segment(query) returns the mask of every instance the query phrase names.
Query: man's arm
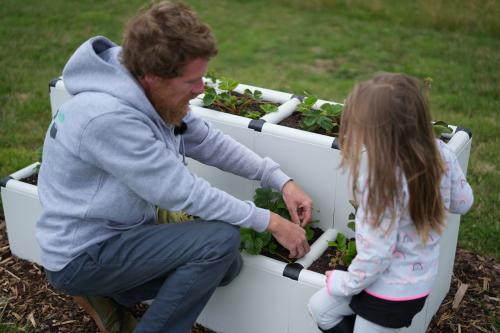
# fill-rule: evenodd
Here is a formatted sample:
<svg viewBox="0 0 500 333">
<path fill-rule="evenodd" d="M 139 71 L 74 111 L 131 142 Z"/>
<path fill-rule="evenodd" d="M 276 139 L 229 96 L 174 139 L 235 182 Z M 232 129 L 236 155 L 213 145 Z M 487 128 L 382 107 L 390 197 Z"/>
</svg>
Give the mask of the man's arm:
<svg viewBox="0 0 500 333">
<path fill-rule="evenodd" d="M 262 158 L 230 137 L 224 134 L 220 131 L 211 127 L 208 123 L 191 113 L 189 113 L 184 119 L 187 124 L 188 128 L 185 135 L 185 146 L 187 155 L 204 163 L 249 179 L 260 180 L 263 187 L 270 187 L 283 193 L 283 197 L 294 223 L 304 226 L 310 222 L 312 214 L 312 201 L 306 193 L 289 177 L 281 171 L 278 164 L 269 158 Z"/>
<path fill-rule="evenodd" d="M 190 112 L 184 119 L 187 125 L 187 130 L 184 134 L 185 148 L 186 155 L 208 165 L 213 166 L 225 171 L 253 180 L 260 180 L 263 187 L 269 187 L 281 192 L 285 183 L 291 179 L 281 171 L 278 164 L 269 158 L 263 158 L 258 155 L 229 136 L 214 128 L 208 123 Z"/>
</svg>

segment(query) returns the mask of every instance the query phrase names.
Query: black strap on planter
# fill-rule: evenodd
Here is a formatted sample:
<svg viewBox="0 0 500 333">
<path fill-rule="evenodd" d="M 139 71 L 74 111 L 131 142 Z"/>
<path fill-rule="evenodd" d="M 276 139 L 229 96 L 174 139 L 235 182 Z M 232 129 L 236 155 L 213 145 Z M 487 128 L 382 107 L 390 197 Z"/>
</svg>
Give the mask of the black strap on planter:
<svg viewBox="0 0 500 333">
<path fill-rule="evenodd" d="M 304 268 L 301 264 L 297 263 L 290 263 L 289 265 L 288 263 L 283 272 L 283 276 L 284 276 L 297 281 L 301 270 Z"/>
<path fill-rule="evenodd" d="M 262 131 L 262 128 L 266 121 L 262 119 L 252 119 L 247 127 L 254 130 L 260 132 Z"/>
<path fill-rule="evenodd" d="M 53 87 L 55 88 L 58 81 L 62 79 L 60 77 L 56 77 L 58 78 L 55 78 L 49 81 L 49 91 L 50 93 L 50 88 Z"/>
<path fill-rule="evenodd" d="M 2 187 L 6 187 L 7 183 L 9 180 L 14 179 L 14 178 L 10 176 L 6 176 L 6 177 L 0 179 L 0 186 Z"/>
<path fill-rule="evenodd" d="M 331 148 L 338 150 L 340 150 L 339 144 L 338 143 L 338 139 L 336 138 L 335 137 L 332 143 Z"/>
<path fill-rule="evenodd" d="M 463 127 L 457 127 L 456 132 L 462 131 L 466 132 L 469 136 L 469 138 L 472 138 L 472 133 L 470 129 Z"/>
<path fill-rule="evenodd" d="M 305 98 L 305 96 L 297 95 L 294 94 L 290 99 L 297 98 L 300 102 L 304 102 L 303 101 Z"/>
</svg>

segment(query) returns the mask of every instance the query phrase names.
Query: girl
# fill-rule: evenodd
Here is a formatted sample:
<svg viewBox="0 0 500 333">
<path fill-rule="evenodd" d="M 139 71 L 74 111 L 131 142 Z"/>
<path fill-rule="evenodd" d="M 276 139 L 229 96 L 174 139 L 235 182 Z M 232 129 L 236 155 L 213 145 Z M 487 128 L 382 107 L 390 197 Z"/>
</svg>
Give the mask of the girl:
<svg viewBox="0 0 500 333">
<path fill-rule="evenodd" d="M 468 211 L 473 201 L 472 189 L 466 181 L 455 155 L 442 141 L 435 139 L 427 102 L 417 81 L 405 75 L 384 73 L 357 85 L 348 97 L 342 117 L 339 138 L 342 155 L 342 167 L 350 167 L 350 175 L 353 182 L 353 193 L 360 205 L 356 215 L 356 244 L 358 253 L 347 271 L 327 271 L 327 285 L 312 296 L 308 305 L 309 311 L 321 330 L 325 332 L 353 332 L 357 333 L 378 332 L 397 332 L 402 326 L 410 326 L 413 317 L 422 309 L 437 274 L 440 235 L 445 225 L 445 211 L 462 214 Z"/>
</svg>

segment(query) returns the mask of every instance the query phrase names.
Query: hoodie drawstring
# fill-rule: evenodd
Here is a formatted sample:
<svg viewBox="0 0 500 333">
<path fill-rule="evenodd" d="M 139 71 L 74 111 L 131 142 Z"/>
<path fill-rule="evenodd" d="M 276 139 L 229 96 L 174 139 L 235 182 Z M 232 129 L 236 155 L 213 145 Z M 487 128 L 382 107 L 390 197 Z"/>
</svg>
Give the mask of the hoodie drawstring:
<svg viewBox="0 0 500 333">
<path fill-rule="evenodd" d="M 182 148 L 182 163 L 186 166 L 188 165 L 185 158 L 185 148 L 183 135 L 180 136 L 180 137 Z"/>
</svg>

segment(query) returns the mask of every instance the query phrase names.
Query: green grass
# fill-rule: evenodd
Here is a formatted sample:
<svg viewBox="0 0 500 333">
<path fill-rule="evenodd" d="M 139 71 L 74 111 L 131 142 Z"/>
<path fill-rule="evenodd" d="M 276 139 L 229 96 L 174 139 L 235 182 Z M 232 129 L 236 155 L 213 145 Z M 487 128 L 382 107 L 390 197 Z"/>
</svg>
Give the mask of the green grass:
<svg viewBox="0 0 500 333">
<path fill-rule="evenodd" d="M 470 128 L 474 135 L 468 175 L 475 192 L 475 204 L 472 211 L 461 219 L 460 245 L 499 258 L 499 222 L 500 176 L 498 172 L 500 127 L 498 120 L 500 109 L 500 4 L 493 0 L 424 0 L 414 1 L 308 0 L 252 0 L 187 0 L 211 27 L 219 41 L 220 53 L 210 66 L 220 73 L 244 83 L 300 94 L 307 92 L 328 100 L 343 101 L 355 82 L 368 78 L 378 71 L 402 72 L 422 78 L 431 77 L 433 82 L 430 98 L 434 119 Z M 79 44 L 92 35 L 105 35 L 119 43 L 124 20 L 146 1 L 73 1 L 53 0 L 49 2 L 4 0 L 0 17 L 0 175 L 6 175 L 32 162 L 37 156 L 36 149 L 41 145 L 50 116 L 47 82 L 59 75 L 65 62 Z"/>
</svg>

